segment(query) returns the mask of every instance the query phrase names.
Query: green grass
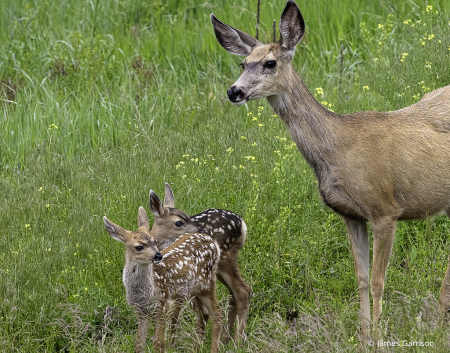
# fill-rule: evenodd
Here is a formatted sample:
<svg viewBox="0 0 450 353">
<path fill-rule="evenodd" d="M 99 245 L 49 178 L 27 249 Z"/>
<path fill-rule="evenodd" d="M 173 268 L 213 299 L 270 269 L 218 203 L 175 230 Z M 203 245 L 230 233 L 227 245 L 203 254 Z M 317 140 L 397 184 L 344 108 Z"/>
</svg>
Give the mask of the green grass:
<svg viewBox="0 0 450 353">
<path fill-rule="evenodd" d="M 165 182 L 172 184 L 177 206 L 191 215 L 211 207 L 233 210 L 244 218 L 249 229 L 246 245 L 239 255 L 242 274 L 253 290 L 246 342 L 238 350 L 243 352 L 266 351 L 356 351 L 359 303 L 353 261 L 343 222 L 320 201 L 314 175 L 292 143 L 283 124 L 264 100 L 237 107 L 226 101 L 226 91 L 239 75 L 239 58 L 226 53 L 216 41 L 208 16 L 211 12 L 227 23 L 254 35 L 256 1 L 236 1 L 229 4 L 218 1 L 62 1 L 58 2 L 7 0 L 0 5 L 0 195 L 0 350 L 8 352 L 60 351 L 73 352 L 85 351 L 132 352 L 137 322 L 126 302 L 121 277 L 124 259 L 122 246 L 110 238 L 103 227 L 102 215 L 130 230 L 135 228 L 138 206 L 147 208 L 150 188 L 162 197 Z M 450 4 L 446 1 L 429 1 L 431 9 L 410 1 L 332 1 L 298 2 L 308 27 L 306 37 L 297 50 L 294 65 L 315 97 L 336 112 L 345 113 L 363 110 L 394 110 L 412 104 L 429 91 L 449 84 Z M 434 341 L 436 351 L 448 351 L 448 324 L 439 317 L 437 300 L 449 257 L 448 218 L 438 217 L 427 222 L 399 222 L 386 283 L 382 321 L 382 340 Z M 262 1 L 260 39 L 271 41 L 273 19 L 279 19 L 285 1 Z M 179 350 L 194 343 L 192 313 L 187 309 L 174 345 Z M 284 334 L 295 317 L 297 336 Z M 226 307 L 226 290 L 220 285 L 219 295 L 222 305 Z"/>
</svg>

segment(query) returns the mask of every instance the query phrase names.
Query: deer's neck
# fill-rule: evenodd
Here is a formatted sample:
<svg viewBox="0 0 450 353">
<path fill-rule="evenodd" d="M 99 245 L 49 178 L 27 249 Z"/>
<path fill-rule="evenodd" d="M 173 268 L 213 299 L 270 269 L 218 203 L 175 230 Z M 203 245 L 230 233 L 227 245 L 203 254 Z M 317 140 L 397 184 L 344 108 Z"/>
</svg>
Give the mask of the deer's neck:
<svg viewBox="0 0 450 353">
<path fill-rule="evenodd" d="M 303 83 L 297 72 L 291 66 L 291 70 L 287 74 L 284 83 L 283 92 L 277 95 L 267 97 L 269 103 L 277 115 L 279 115 L 287 127 L 292 138 L 299 150 L 307 161 L 315 170 L 328 159 L 327 157 L 332 153 L 337 142 L 337 139 L 334 133 L 338 127 L 339 121 L 339 115 L 328 110 L 318 103 Z"/>
<path fill-rule="evenodd" d="M 126 289 L 127 302 L 132 306 L 144 309 L 149 305 L 149 298 L 154 297 L 154 273 L 153 264 L 141 264 L 130 262 L 125 265 L 123 275 L 123 282 Z"/>
</svg>

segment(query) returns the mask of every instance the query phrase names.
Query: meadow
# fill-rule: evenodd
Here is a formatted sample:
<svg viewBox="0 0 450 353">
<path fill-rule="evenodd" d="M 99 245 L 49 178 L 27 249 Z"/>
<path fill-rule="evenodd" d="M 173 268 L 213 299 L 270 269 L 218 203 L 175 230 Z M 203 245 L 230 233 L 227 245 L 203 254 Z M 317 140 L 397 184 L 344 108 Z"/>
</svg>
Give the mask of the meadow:
<svg viewBox="0 0 450 353">
<path fill-rule="evenodd" d="M 350 246 L 342 220 L 321 202 L 313 172 L 302 158 L 283 125 L 264 99 L 238 107 L 227 101 L 226 91 L 240 75 L 240 58 L 227 53 L 215 39 L 209 16 L 212 11 L 219 19 L 250 34 L 255 34 L 257 0 L 217 1 L 64 0 L 56 2 L 37 0 L 3 0 L 0 5 L 0 306 L 0 350 L 6 352 L 133 352 L 137 320 L 126 302 L 122 278 L 124 248 L 105 232 L 102 216 L 128 229 L 136 229 L 138 206 L 144 206 L 149 214 L 148 197 L 151 188 L 162 198 L 166 181 L 173 187 L 177 207 L 192 215 L 208 208 L 223 208 L 240 214 L 248 225 L 248 237 L 239 259 L 243 277 L 253 290 L 245 344 L 222 346 L 224 352 L 374 351 L 358 341 L 359 299 Z M 401 0 L 353 1 L 349 0 L 297 1 L 306 22 L 306 36 L 297 48 L 293 64 L 316 99 L 334 112 L 347 113 L 365 110 L 392 111 L 418 102 L 425 93 L 450 84 L 450 2 L 443 0 L 419 2 Z M 439 311 L 438 296 L 450 253 L 449 220 L 441 215 L 428 221 L 399 222 L 385 287 L 381 332 L 384 342 L 433 342 L 433 347 L 409 347 L 402 350 L 448 352 L 450 327 Z M 273 19 L 279 20 L 285 0 L 261 1 L 260 41 L 271 42 Z M 186 305 L 171 351 L 189 351 L 194 343 L 193 314 Z M 227 290 L 219 284 L 219 299 L 225 309 Z M 206 343 L 200 351 L 210 351 Z"/>
</svg>

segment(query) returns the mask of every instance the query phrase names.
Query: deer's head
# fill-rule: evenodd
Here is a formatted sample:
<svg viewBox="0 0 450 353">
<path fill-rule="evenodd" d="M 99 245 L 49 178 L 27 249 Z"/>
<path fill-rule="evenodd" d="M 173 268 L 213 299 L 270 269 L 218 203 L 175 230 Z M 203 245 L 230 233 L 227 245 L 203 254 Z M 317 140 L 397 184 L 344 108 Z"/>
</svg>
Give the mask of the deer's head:
<svg viewBox="0 0 450 353">
<path fill-rule="evenodd" d="M 264 45 L 253 37 L 220 21 L 211 13 L 211 19 L 217 40 L 229 53 L 246 57 L 241 64 L 243 71 L 240 77 L 227 92 L 229 100 L 233 103 L 238 105 L 243 104 L 250 100 L 276 95 L 282 91 L 286 81 L 289 81 L 289 77 L 292 68 L 291 61 L 294 55 L 296 46 L 303 38 L 305 31 L 305 24 L 299 8 L 293 0 L 288 0 L 280 20 L 280 42 Z"/>
<path fill-rule="evenodd" d="M 179 237 L 187 233 L 205 233 L 199 226 L 195 225 L 187 214 L 175 207 L 174 195 L 170 186 L 166 182 L 165 187 L 165 193 L 164 202 L 163 204 L 153 190 L 150 191 L 149 200 L 151 210 L 155 218 L 154 222 L 149 233 L 160 243 L 160 248 L 163 249 L 175 241 Z"/>
<path fill-rule="evenodd" d="M 149 229 L 149 219 L 144 209 L 140 206 L 138 214 L 138 224 L 139 228 L 134 232 L 126 230 L 110 221 L 105 217 L 103 218 L 105 227 L 111 237 L 118 241 L 122 242 L 125 246 L 127 263 L 147 264 L 160 262 L 163 258 L 162 254 L 158 251 L 157 242 L 150 234 Z"/>
</svg>

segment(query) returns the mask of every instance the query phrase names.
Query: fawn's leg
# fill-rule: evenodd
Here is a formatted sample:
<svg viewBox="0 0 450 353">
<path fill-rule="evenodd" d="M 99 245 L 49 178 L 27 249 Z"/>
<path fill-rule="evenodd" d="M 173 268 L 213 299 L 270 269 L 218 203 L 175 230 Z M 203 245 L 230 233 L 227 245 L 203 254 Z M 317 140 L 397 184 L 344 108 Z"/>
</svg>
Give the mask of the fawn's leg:
<svg viewBox="0 0 450 353">
<path fill-rule="evenodd" d="M 201 300 L 196 297 L 195 296 L 192 303 L 196 317 L 196 332 L 200 339 L 204 339 L 203 338 L 205 334 L 205 328 L 207 323 L 209 319 L 209 316 L 207 308 L 205 307 L 201 301 Z"/>
<path fill-rule="evenodd" d="M 153 344 L 154 350 L 159 353 L 164 353 L 165 349 L 165 337 L 166 315 L 170 308 L 170 301 L 162 301 L 160 304 L 158 309 L 154 317 L 155 319 L 155 332 Z"/>
<path fill-rule="evenodd" d="M 136 353 L 144 353 L 146 349 L 146 339 L 148 332 L 148 317 L 147 315 L 140 312 L 136 312 L 136 314 L 138 318 L 138 329 L 136 338 L 135 343 L 135 347 Z"/>
<path fill-rule="evenodd" d="M 214 289 L 208 292 L 203 293 L 200 295 L 198 297 L 208 310 L 211 319 L 212 325 L 212 336 L 211 353 L 217 353 L 219 349 L 220 340 L 220 336 L 222 328 L 221 310 L 217 300 L 215 287 L 214 285 Z"/>
<path fill-rule="evenodd" d="M 237 264 L 236 259 L 231 258 L 229 262 L 227 262 L 226 266 L 219 266 L 217 274 L 218 279 L 226 286 L 230 294 L 227 329 L 224 333 L 224 336 L 222 340 L 224 343 L 228 342 L 229 338 L 233 331 L 234 323 L 236 320 L 236 329 L 234 337 L 235 344 L 246 337 L 244 333 L 246 327 L 246 323 L 249 311 L 251 288 L 242 278 Z"/>
<path fill-rule="evenodd" d="M 171 302 L 171 303 L 167 313 L 165 314 L 171 319 L 169 335 L 170 343 L 172 343 L 175 332 L 177 328 L 178 320 L 181 309 L 181 304 L 178 299 Z"/>
</svg>

